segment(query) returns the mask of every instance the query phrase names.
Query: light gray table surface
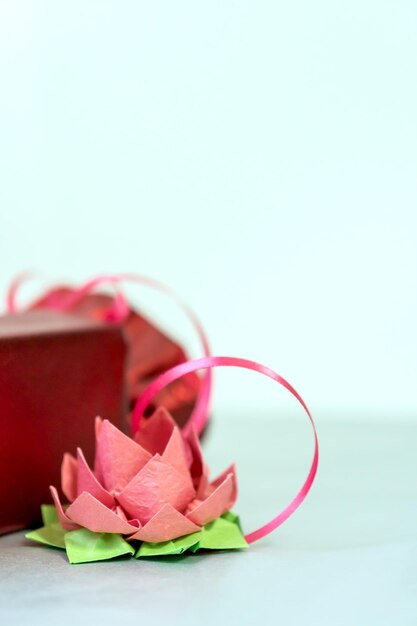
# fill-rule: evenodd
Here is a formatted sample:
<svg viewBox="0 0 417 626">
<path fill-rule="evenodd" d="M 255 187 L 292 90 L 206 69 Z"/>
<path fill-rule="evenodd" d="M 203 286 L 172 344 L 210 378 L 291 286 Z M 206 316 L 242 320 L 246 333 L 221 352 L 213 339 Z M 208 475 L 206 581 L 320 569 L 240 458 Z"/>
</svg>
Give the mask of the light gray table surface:
<svg viewBox="0 0 417 626">
<path fill-rule="evenodd" d="M 243 552 L 221 553 L 151 561 L 121 560 L 74 566 L 68 564 L 64 552 L 29 543 L 21 532 L 0 537 L 0 623 L 13 625 L 140 624 L 290 624 L 333 626 L 417 626 L 417 425 L 400 421 L 364 421 L 365 418 L 342 421 L 328 419 L 318 420 L 321 454 L 318 478 L 309 497 L 296 514 L 274 533 Z M 241 495 L 235 509 L 241 516 L 245 531 L 253 529 L 283 508 L 302 481 L 312 452 L 309 427 L 300 422 L 275 419 L 253 420 L 238 417 L 221 422 L 215 419 L 204 444 L 207 460 L 219 471 L 233 460 L 237 461 Z"/>
</svg>

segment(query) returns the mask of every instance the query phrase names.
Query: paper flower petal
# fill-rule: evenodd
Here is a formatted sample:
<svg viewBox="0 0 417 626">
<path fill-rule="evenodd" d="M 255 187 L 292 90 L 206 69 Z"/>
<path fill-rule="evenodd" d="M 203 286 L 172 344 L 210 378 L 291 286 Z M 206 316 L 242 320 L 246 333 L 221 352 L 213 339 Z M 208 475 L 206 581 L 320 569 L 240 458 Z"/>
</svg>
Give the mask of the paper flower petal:
<svg viewBox="0 0 417 626">
<path fill-rule="evenodd" d="M 165 542 L 186 535 L 199 531 L 201 528 L 193 523 L 169 504 L 165 504 L 149 521 L 146 525 L 129 538 L 129 540 L 136 539 L 142 541 L 153 543 Z"/>
<path fill-rule="evenodd" d="M 96 416 L 95 423 L 95 434 L 96 442 L 97 442 L 100 436 L 103 422 L 103 420 L 100 416 Z"/>
<path fill-rule="evenodd" d="M 158 454 L 162 454 L 166 447 L 173 431 L 178 428 L 172 417 L 164 407 L 159 407 L 150 417 L 141 421 L 140 427 L 134 437 L 135 441 L 148 451 L 153 455 Z"/>
<path fill-rule="evenodd" d="M 228 475 L 232 475 L 232 479 L 233 487 L 230 497 L 229 501 L 227 504 L 227 510 L 230 510 L 234 505 L 237 499 L 238 493 L 237 485 L 236 468 L 235 464 L 233 464 L 228 468 L 211 483 L 209 487 L 215 488 L 219 487 L 224 481 Z"/>
<path fill-rule="evenodd" d="M 191 460 L 190 471 L 194 487 L 197 493 L 197 498 L 201 498 L 205 497 L 208 484 L 208 478 L 209 470 L 203 459 L 203 455 L 199 439 L 194 427 L 192 426 L 188 435 L 187 441 L 191 455 Z"/>
<path fill-rule="evenodd" d="M 229 474 L 219 486 L 202 502 L 197 502 L 196 506 L 187 513 L 187 518 L 193 522 L 201 526 L 219 517 L 228 510 L 228 504 L 231 500 L 234 489 L 234 479 L 233 474 Z"/>
<path fill-rule="evenodd" d="M 138 529 L 135 525 L 129 523 L 122 519 L 114 512 L 108 508 L 88 492 L 83 492 L 67 509 L 66 514 L 73 522 L 94 532 L 130 534 Z"/>
<path fill-rule="evenodd" d="M 140 470 L 121 493 L 117 496 L 117 500 L 129 515 L 140 520 L 144 524 L 150 520 L 167 502 L 179 511 L 184 510 L 189 502 L 194 498 L 195 492 L 189 481 L 173 467 L 162 460 L 160 456 L 156 455 Z"/>
<path fill-rule="evenodd" d="M 60 524 L 66 530 L 74 530 L 79 528 L 79 525 L 74 522 L 67 516 L 62 507 L 60 500 L 59 495 L 55 487 L 50 486 L 50 490 L 55 506 Z"/>
<path fill-rule="evenodd" d="M 111 509 L 115 503 L 114 499 L 109 492 L 102 487 L 88 465 L 83 453 L 79 447 L 77 450 L 77 496 L 85 491 L 90 493 L 98 500 Z"/>
<path fill-rule="evenodd" d="M 113 510 L 120 518 L 128 523 L 130 523 L 129 520 L 121 506 L 120 507 L 117 503 Z"/>
<path fill-rule="evenodd" d="M 151 458 L 151 454 L 132 439 L 125 435 L 107 420 L 103 420 L 99 433 L 96 449 L 97 466 L 105 487 L 110 491 L 114 490 L 118 491 L 123 489 L 131 479 Z"/>
<path fill-rule="evenodd" d="M 162 460 L 174 467 L 189 483 L 192 488 L 192 480 L 188 466 L 183 438 L 179 429 L 174 427 L 169 440 L 161 457 Z"/>
<path fill-rule="evenodd" d="M 72 454 L 68 453 L 64 453 L 63 460 L 61 466 L 61 483 L 62 491 L 70 503 L 76 498 L 77 494 L 77 464 L 76 460 Z"/>
</svg>

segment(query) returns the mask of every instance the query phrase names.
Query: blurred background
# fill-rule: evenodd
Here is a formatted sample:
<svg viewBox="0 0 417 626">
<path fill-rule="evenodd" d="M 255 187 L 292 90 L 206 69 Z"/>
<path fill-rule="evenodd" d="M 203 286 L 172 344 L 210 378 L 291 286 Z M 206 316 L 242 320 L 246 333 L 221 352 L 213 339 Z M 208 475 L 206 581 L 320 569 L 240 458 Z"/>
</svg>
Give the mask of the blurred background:
<svg viewBox="0 0 417 626">
<path fill-rule="evenodd" d="M 170 285 L 194 308 L 204 323 L 215 353 L 254 358 L 276 369 L 297 387 L 317 415 L 337 419 L 417 419 L 417 344 L 415 328 L 417 297 L 417 118 L 416 47 L 417 7 L 415 1 L 280 2 L 107 1 L 71 2 L 0 0 L 0 288 L 3 292 L 16 273 L 26 269 L 39 270 L 41 281 L 22 292 L 22 304 L 52 281 L 82 281 L 97 273 L 129 271 L 150 275 Z M 218 372 L 216 396 L 226 419 L 248 410 L 260 413 L 294 406 L 282 391 L 280 400 L 272 383 L 243 372 Z M 193 356 L 200 354 L 191 328 L 170 301 L 146 288 L 128 291 L 138 306 L 187 343 Z"/>
</svg>

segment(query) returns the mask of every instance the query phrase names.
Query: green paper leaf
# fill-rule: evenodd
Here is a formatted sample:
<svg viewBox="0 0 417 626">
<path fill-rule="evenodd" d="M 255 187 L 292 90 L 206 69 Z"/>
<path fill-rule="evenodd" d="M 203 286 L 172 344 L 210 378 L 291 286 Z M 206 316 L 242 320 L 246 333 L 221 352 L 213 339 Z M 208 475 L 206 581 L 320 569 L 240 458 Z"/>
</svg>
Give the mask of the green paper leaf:
<svg viewBox="0 0 417 626">
<path fill-rule="evenodd" d="M 193 552 L 200 549 L 219 550 L 226 550 L 247 548 L 248 545 L 236 521 L 232 522 L 222 517 L 213 521 L 203 527 L 202 535 L 198 543 L 198 546 L 194 546 L 189 549 Z"/>
<path fill-rule="evenodd" d="M 41 511 L 42 519 L 44 526 L 54 523 L 59 523 L 58 517 L 55 506 L 50 504 L 41 504 Z"/>
<path fill-rule="evenodd" d="M 40 543 L 59 548 L 65 549 L 65 539 L 66 532 L 59 523 L 55 522 L 30 532 L 25 535 L 26 538 Z"/>
<path fill-rule="evenodd" d="M 188 549 L 190 549 L 193 545 L 197 544 L 202 534 L 201 532 L 197 532 L 170 541 L 159 543 L 151 543 L 143 542 L 137 552 L 135 558 L 175 555 L 184 553 Z"/>
<path fill-rule="evenodd" d="M 239 516 L 233 512 L 229 511 L 227 512 L 221 516 L 224 520 L 225 519 L 230 522 L 237 524 L 237 525 L 242 532 Z"/>
<path fill-rule="evenodd" d="M 165 556 L 181 554 L 186 551 L 196 552 L 201 549 L 218 550 L 226 550 L 247 548 L 248 544 L 244 538 L 241 530 L 238 516 L 230 511 L 223 515 L 223 516 L 204 526 L 201 531 L 166 542 L 160 543 L 142 543 L 134 558 Z"/>
<path fill-rule="evenodd" d="M 69 561 L 74 564 L 77 563 L 91 562 L 110 559 L 127 554 L 135 554 L 135 549 L 118 534 L 104 533 L 96 533 L 84 528 L 67 532 L 65 536 L 65 545 Z"/>
<path fill-rule="evenodd" d="M 102 533 L 95 533 L 84 528 L 73 531 L 65 531 L 59 523 L 55 507 L 51 505 L 42 505 L 41 509 L 44 526 L 26 534 L 26 538 L 50 546 L 66 550 L 70 563 L 76 563 L 91 562 L 109 559 L 128 554 L 134 554 L 136 558 L 179 555 L 187 551 L 196 552 L 201 549 L 220 550 L 242 549 L 248 547 L 242 533 L 238 516 L 230 511 L 203 527 L 201 531 L 162 543 L 151 543 L 143 542 L 135 553 L 135 549 L 118 534 Z"/>
</svg>

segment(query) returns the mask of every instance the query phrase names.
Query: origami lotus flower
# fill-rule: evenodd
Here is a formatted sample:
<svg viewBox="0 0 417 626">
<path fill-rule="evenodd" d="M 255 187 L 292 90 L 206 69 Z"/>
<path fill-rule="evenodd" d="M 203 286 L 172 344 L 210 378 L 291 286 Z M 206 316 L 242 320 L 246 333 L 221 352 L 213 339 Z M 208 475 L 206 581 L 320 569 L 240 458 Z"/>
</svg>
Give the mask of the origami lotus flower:
<svg viewBox="0 0 417 626">
<path fill-rule="evenodd" d="M 126 539 L 154 543 L 166 542 L 201 530 L 203 526 L 225 514 L 235 503 L 237 495 L 235 469 L 233 465 L 212 482 L 208 481 L 208 468 L 203 459 L 198 437 L 194 431 L 185 438 L 168 412 L 161 407 L 148 420 L 142 420 L 140 427 L 133 439 L 125 435 L 106 420 L 96 419 L 96 451 L 94 471 L 89 467 L 81 450 L 77 450 L 77 458 L 68 453 L 64 455 L 61 474 L 63 492 L 70 503 L 64 511 L 56 487 L 50 487 L 61 527 L 67 531 L 86 528 L 95 533 L 114 533 L 124 535 Z"/>
</svg>

